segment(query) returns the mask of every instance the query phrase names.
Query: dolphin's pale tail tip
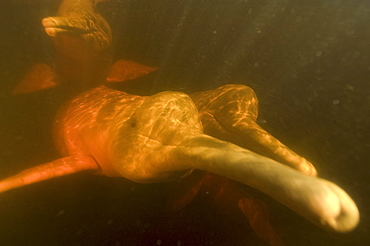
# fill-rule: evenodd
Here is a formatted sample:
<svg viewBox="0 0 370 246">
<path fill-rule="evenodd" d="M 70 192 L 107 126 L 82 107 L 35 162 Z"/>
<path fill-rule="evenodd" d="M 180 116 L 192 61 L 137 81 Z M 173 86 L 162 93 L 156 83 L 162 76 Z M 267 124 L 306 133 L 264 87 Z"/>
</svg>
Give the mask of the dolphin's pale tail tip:
<svg viewBox="0 0 370 246">
<path fill-rule="evenodd" d="M 59 159 L 55 160 L 51 162 L 47 163 L 25 170 L 18 174 L 0 181 L 0 193 L 13 189 L 25 186 L 34 183 L 66 175 L 75 173 L 86 170 L 95 170 L 99 169 L 99 168 L 94 159 L 90 156 L 69 156 Z"/>
</svg>

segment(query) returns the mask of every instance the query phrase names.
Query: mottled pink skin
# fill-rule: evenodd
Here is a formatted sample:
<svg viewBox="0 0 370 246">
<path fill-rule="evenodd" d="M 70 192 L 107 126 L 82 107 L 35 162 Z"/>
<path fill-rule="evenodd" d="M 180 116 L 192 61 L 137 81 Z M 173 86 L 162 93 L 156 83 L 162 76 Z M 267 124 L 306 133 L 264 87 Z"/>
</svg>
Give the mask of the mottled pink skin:
<svg viewBox="0 0 370 246">
<path fill-rule="evenodd" d="M 95 12 L 91 1 L 64 0 L 60 8 L 59 16 L 46 18 L 43 22 L 46 32 L 51 36 L 57 51 L 54 67 L 55 83 L 65 83 L 83 92 L 62 108 L 56 118 L 54 134 L 57 148 L 64 157 L 24 171 L 17 175 L 0 181 L 0 192 L 56 177 L 87 170 L 108 176 L 119 176 L 137 182 L 168 182 L 180 179 L 190 174 L 195 168 L 224 177 L 222 178 L 208 173 L 201 183 L 208 190 L 217 190 L 213 198 L 221 204 L 225 201 L 238 208 L 249 220 L 256 233 L 262 237 L 261 228 L 269 226 L 266 213 L 262 205 L 257 205 L 244 193 L 237 192 L 238 188 L 229 179 L 254 187 L 279 201 L 322 228 L 342 232 L 352 230 L 358 223 L 359 215 L 356 205 L 344 191 L 334 184 L 322 179 L 316 178 L 316 171 L 312 164 L 292 151 L 256 124 L 258 105 L 253 89 L 242 85 L 227 85 L 214 90 L 196 93 L 190 96 L 177 92 L 164 92 L 148 97 L 141 97 L 109 89 L 104 86 L 93 87 L 105 82 L 110 62 L 110 53 L 111 39 L 109 26 L 103 18 Z M 146 67 L 143 71 L 127 71 L 134 74 L 131 78 L 153 70 Z M 252 212 L 264 214 L 256 225 Z M 266 236 L 266 240 L 277 245 L 280 240 L 270 241 L 275 236 Z M 87 28 L 88 21 L 93 21 L 92 29 Z M 118 73 L 127 73 L 126 69 L 118 69 Z M 195 193 L 203 186 L 195 185 Z M 247 149 L 255 151 L 270 158 L 259 155 Z M 114 78 L 126 78 L 127 74 L 122 75 Z M 184 203 L 192 199 L 186 198 Z"/>
</svg>

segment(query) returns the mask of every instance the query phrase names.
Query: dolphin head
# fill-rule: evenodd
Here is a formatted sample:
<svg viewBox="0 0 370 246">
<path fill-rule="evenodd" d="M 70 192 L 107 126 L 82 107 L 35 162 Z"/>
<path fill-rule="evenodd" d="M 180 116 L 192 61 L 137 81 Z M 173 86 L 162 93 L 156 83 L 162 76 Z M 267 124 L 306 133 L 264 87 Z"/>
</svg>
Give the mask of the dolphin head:
<svg viewBox="0 0 370 246">
<path fill-rule="evenodd" d="M 105 81 L 111 62 L 111 56 L 112 38 L 110 26 L 107 22 L 94 8 L 95 1 L 85 0 L 86 1 L 64 0 L 58 11 L 57 16 L 44 18 L 42 21 L 45 31 L 52 39 L 56 52 L 54 64 L 54 69 L 59 83 L 69 83 L 69 85 L 75 85 L 85 90 L 100 84 Z"/>
</svg>

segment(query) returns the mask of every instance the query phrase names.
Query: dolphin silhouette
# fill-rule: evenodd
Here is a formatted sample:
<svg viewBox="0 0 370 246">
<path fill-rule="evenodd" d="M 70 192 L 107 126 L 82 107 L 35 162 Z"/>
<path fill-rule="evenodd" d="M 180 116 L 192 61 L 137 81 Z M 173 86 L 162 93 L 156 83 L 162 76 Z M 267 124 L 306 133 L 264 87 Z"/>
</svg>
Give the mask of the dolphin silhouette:
<svg viewBox="0 0 370 246">
<path fill-rule="evenodd" d="M 214 90 L 196 93 L 189 96 L 180 92 L 162 92 L 151 96 L 143 97 L 111 89 L 103 85 L 95 87 L 107 72 L 107 64 L 109 63 L 110 29 L 103 18 L 95 11 L 91 1 L 64 0 L 60 8 L 61 17 L 50 17 L 43 20 L 43 24 L 47 33 L 51 36 L 57 49 L 65 51 L 57 53 L 54 67 L 56 80 L 72 84 L 77 81 L 84 81 L 77 87 L 93 88 L 81 93 L 61 108 L 55 120 L 54 135 L 57 149 L 65 157 L 26 170 L 16 175 L 0 181 L 0 192 L 37 182 L 81 171 L 86 171 L 111 177 L 122 177 L 135 182 L 146 183 L 175 181 L 187 176 L 195 169 L 201 170 L 221 176 L 252 187 L 267 194 L 318 226 L 325 229 L 340 232 L 352 230 L 359 222 L 359 213 L 355 204 L 345 191 L 332 182 L 316 177 L 316 171 L 312 164 L 289 149 L 257 125 L 255 121 L 257 116 L 257 100 L 252 89 L 241 85 L 227 85 Z M 81 45 L 85 50 L 75 58 L 73 52 L 80 49 L 65 47 L 69 43 Z M 88 62 L 88 67 L 73 69 L 73 64 L 80 64 L 79 58 Z M 96 66 L 96 81 L 85 72 Z M 255 148 L 254 152 L 242 147 Z M 269 158 L 256 153 L 266 153 Z"/>
<path fill-rule="evenodd" d="M 62 84 L 68 85 L 74 93 L 90 89 L 101 84 L 105 81 L 111 65 L 112 55 L 112 38 L 110 26 L 106 21 L 95 9 L 95 4 L 102 1 L 82 0 L 63 0 L 57 12 L 57 16 L 45 18 L 42 21 L 46 33 L 50 36 L 55 48 L 55 55 L 53 64 L 51 66 L 42 63 L 38 63 L 32 66 L 22 81 L 13 90 L 13 94 L 22 94 L 53 87 Z"/>
<path fill-rule="evenodd" d="M 111 177 L 123 177 L 132 181 L 144 183 L 173 181 L 185 176 L 195 169 L 207 171 L 253 187 L 267 194 L 320 227 L 337 231 L 346 231 L 351 229 L 357 224 L 359 215 L 356 205 L 344 191 L 333 183 L 319 178 L 306 175 L 278 162 L 228 142 L 217 139 L 203 133 L 203 129 L 196 106 L 188 95 L 178 92 L 163 92 L 147 97 L 136 96 L 100 86 L 82 93 L 62 108 L 55 121 L 55 136 L 57 148 L 66 157 L 24 171 L 0 182 L 0 192 L 32 183 L 84 170 L 88 170 Z"/>
</svg>

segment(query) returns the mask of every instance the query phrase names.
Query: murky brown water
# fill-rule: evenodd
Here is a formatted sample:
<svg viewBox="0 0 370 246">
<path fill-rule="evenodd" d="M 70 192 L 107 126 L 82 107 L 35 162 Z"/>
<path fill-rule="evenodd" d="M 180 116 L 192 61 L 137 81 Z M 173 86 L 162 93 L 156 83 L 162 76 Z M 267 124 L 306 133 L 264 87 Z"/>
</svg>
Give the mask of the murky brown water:
<svg viewBox="0 0 370 246">
<path fill-rule="evenodd" d="M 159 71 L 137 83 L 117 86 L 129 92 L 146 95 L 165 90 L 191 92 L 214 88 L 225 83 L 239 83 L 251 86 L 256 92 L 260 101 L 260 124 L 276 137 L 315 164 L 321 176 L 337 183 L 353 197 L 361 211 L 361 222 L 354 232 L 342 235 L 322 231 L 262 194 L 255 194 L 269 204 L 274 225 L 287 245 L 368 245 L 369 211 L 368 207 L 370 188 L 369 181 L 370 113 L 370 3 L 366 1 L 314 1 L 304 2 L 283 0 L 273 1 L 193 1 L 189 0 L 113 1 L 99 6 L 101 12 L 111 25 L 114 36 L 115 58 L 133 60 L 147 65 L 160 67 Z M 164 185 L 135 185 L 122 180 L 94 177 L 79 174 L 38 184 L 1 194 L 0 211 L 0 245 L 264 245 L 250 230 L 244 220 L 219 214 L 204 197 L 199 197 L 192 205 L 175 215 L 163 214 L 162 207 L 167 190 Z M 54 14 L 60 1 L 38 0 L 34 1 L 20 0 L 0 2 L 0 81 L 0 113 L 0 135 L 1 177 L 6 177 L 24 168 L 54 159 L 57 155 L 52 144 L 50 132 L 52 119 L 57 108 L 68 96 L 59 88 L 22 96 L 12 97 L 7 93 L 20 79 L 30 65 L 36 62 L 51 63 L 53 49 L 40 23 L 41 19 Z"/>
</svg>

